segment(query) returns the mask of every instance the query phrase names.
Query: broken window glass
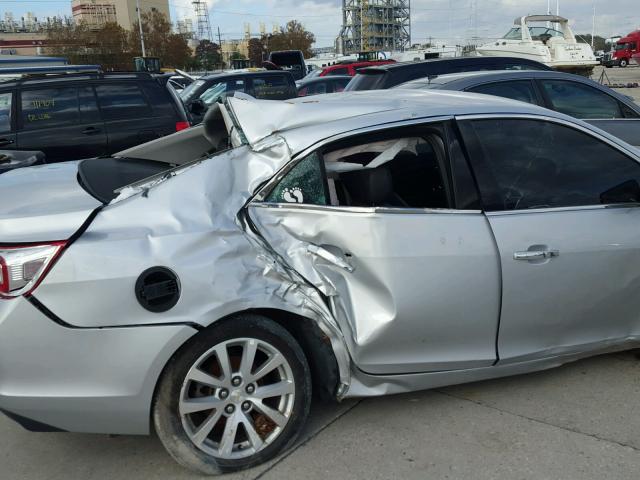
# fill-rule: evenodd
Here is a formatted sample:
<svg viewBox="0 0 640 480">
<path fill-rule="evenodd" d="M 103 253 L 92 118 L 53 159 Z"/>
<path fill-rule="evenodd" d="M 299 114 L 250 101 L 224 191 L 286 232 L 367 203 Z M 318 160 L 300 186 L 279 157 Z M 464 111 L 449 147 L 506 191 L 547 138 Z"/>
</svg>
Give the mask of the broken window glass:
<svg viewBox="0 0 640 480">
<path fill-rule="evenodd" d="M 269 195 L 266 200 L 267 202 L 284 203 L 300 203 L 316 205 L 325 205 L 327 204 L 321 159 L 320 154 L 314 152 L 294 166 Z"/>
</svg>

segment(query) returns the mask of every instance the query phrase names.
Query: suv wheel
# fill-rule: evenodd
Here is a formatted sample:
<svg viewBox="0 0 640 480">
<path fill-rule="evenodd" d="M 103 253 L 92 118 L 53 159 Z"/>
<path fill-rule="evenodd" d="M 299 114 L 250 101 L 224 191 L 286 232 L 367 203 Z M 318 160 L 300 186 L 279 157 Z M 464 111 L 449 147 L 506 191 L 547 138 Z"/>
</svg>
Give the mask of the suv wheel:
<svg viewBox="0 0 640 480">
<path fill-rule="evenodd" d="M 215 474 L 243 469 L 265 462 L 289 447 L 300 432 L 308 415 L 311 398 L 311 379 L 307 361 L 298 343 L 283 327 L 262 316 L 246 314 L 235 317 L 199 334 L 179 350 L 166 367 L 158 386 L 153 409 L 153 419 L 157 434 L 167 450 L 183 466 L 207 474 Z"/>
</svg>

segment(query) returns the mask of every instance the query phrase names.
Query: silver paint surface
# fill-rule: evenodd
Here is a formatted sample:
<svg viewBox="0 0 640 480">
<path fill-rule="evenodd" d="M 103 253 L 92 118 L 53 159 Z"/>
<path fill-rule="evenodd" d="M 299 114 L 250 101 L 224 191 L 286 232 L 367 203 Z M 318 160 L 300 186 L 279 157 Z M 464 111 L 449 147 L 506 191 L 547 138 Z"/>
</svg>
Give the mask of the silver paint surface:
<svg viewBox="0 0 640 480">
<path fill-rule="evenodd" d="M 86 192 L 77 181 L 78 162 L 67 162 L 16 169 L 0 175 L 0 246 L 4 243 L 25 242 L 23 243 L 67 239 L 79 228 L 93 210 L 102 204 Z"/>
<path fill-rule="evenodd" d="M 545 368 L 605 350 L 623 349 L 638 343 L 637 302 L 614 306 L 622 291 L 627 299 L 637 290 L 637 236 L 623 222 L 635 222 L 639 210 L 602 213 L 599 228 L 611 230 L 595 234 L 575 219 L 566 222 L 577 227 L 572 245 L 560 244 L 560 262 L 567 258 L 583 293 L 599 285 L 592 279 L 579 278 L 581 253 L 591 253 L 612 281 L 575 312 L 585 313 L 588 306 L 612 306 L 610 323 L 587 316 L 587 332 L 576 332 L 578 317 L 566 315 L 573 303 L 544 307 L 554 282 L 569 281 L 548 266 L 513 262 L 513 248 L 524 249 L 533 242 L 557 244 L 563 222 L 518 220 L 517 216 L 486 216 L 477 212 L 430 211 L 395 213 L 376 209 L 294 208 L 260 204 L 259 190 L 315 145 L 341 136 L 464 115 L 532 115 L 568 123 L 599 135 L 630 153 L 631 147 L 583 123 L 544 109 L 503 99 L 455 92 L 428 93 L 396 91 L 327 95 L 314 100 L 295 99 L 273 109 L 274 102 L 234 98 L 228 102 L 248 144 L 191 165 L 170 178 L 126 189 L 98 214 L 86 231 L 65 252 L 35 292 L 37 299 L 73 328 L 59 326 L 22 299 L 0 302 L 0 407 L 64 429 L 110 433 L 146 433 L 155 382 L 167 360 L 196 331 L 185 323 L 207 327 L 239 311 L 262 308 L 282 310 L 313 319 L 330 341 L 338 363 L 341 387 L 337 397 L 378 395 L 482 379 Z M 66 239 L 80 227 L 95 205 L 80 188 L 70 167 L 58 167 L 61 203 L 45 202 L 49 169 L 24 169 L 24 185 L 40 182 L 42 189 L 33 200 L 21 198 L 12 206 L 0 203 L 0 232 L 11 224 L 13 241 Z M 142 308 L 135 298 L 134 285 L 141 272 L 153 266 L 166 266 L 178 274 L 182 288 L 180 302 L 167 313 L 152 313 Z M 528 307 L 554 314 L 541 320 L 542 327 L 531 333 L 534 311 L 517 311 L 523 295 L 528 295 Z M 506 308 L 500 324 L 506 356 L 496 363 L 496 340 L 501 302 Z M 0 192 L 12 187 L 17 176 L 1 175 Z M 507 299 L 503 285 L 508 276 L 515 297 Z M 49 365 L 54 374 L 47 377 L 35 365 Z M 62 229 L 51 219 L 70 214 Z M 23 233 L 15 228 L 19 223 L 28 224 Z"/>
</svg>

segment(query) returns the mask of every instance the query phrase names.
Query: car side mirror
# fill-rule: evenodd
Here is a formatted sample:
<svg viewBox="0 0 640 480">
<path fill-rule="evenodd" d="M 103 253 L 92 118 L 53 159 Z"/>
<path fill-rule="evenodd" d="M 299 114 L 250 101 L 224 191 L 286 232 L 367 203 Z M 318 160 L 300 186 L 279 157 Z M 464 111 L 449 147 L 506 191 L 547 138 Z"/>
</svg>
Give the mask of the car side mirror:
<svg viewBox="0 0 640 480">
<path fill-rule="evenodd" d="M 190 112 L 195 115 L 201 115 L 205 113 L 207 109 L 207 108 L 204 102 L 200 99 L 196 99 L 191 102 L 191 103 L 189 107 Z"/>
<path fill-rule="evenodd" d="M 631 203 L 640 203 L 640 184 L 635 180 L 628 180 L 604 192 L 600 196 L 601 204 Z"/>
</svg>

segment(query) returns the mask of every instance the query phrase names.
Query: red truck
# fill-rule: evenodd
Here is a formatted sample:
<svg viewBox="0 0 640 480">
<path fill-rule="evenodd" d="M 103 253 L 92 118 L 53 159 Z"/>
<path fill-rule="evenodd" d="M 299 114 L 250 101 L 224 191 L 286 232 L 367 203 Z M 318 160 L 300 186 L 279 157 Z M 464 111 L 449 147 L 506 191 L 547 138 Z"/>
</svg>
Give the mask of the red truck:
<svg viewBox="0 0 640 480">
<path fill-rule="evenodd" d="M 382 65 L 391 63 L 395 63 L 395 60 L 388 59 L 388 60 L 347 61 L 334 64 L 323 68 L 319 76 L 325 76 L 342 75 L 355 76 L 359 69 L 366 68 L 366 67 Z"/>
<path fill-rule="evenodd" d="M 640 30 L 636 30 L 623 37 L 616 42 L 611 52 L 608 52 L 602 62 L 606 67 L 610 68 L 614 66 L 625 67 L 628 65 L 633 57 L 640 53 Z"/>
</svg>

